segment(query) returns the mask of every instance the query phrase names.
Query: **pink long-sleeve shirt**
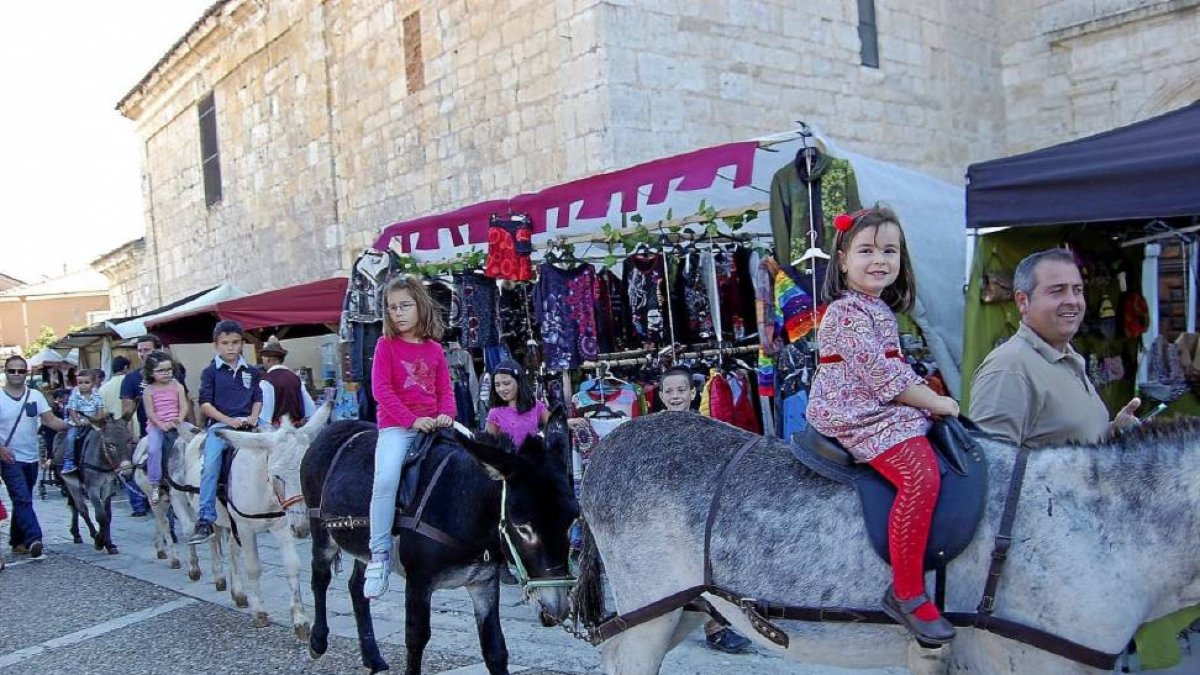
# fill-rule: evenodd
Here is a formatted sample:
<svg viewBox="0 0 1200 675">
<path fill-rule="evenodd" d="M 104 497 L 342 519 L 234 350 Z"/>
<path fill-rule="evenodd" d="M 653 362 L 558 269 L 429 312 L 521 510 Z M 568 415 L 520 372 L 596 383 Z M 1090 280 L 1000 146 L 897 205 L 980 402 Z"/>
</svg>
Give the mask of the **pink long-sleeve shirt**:
<svg viewBox="0 0 1200 675">
<path fill-rule="evenodd" d="M 456 406 L 448 367 L 442 347 L 435 341 L 410 342 L 400 338 L 382 337 L 377 341 L 372 369 L 372 392 L 378 405 L 377 416 L 378 427 L 382 429 L 392 427 L 411 428 L 415 420 L 422 417 L 436 417 L 441 414 L 456 418 Z"/>
<path fill-rule="evenodd" d="M 839 440 L 859 462 L 868 462 L 899 443 L 926 434 L 931 424 L 930 417 L 925 411 L 901 403 L 895 400 L 908 386 L 923 382 L 900 354 L 897 320 L 883 299 L 855 292 L 848 292 L 829 305 L 818 331 L 818 344 L 821 363 L 813 380 L 806 415 L 808 422 L 818 431 Z"/>
</svg>

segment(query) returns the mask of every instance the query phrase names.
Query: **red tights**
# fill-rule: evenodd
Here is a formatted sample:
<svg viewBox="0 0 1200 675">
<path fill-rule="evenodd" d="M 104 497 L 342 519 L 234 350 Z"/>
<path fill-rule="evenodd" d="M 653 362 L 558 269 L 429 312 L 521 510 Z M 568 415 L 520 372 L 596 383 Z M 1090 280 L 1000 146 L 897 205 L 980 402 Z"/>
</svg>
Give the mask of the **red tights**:
<svg viewBox="0 0 1200 675">
<path fill-rule="evenodd" d="M 895 596 L 903 602 L 925 593 L 923 563 L 933 515 L 940 488 L 940 473 L 933 449 L 926 437 L 921 436 L 907 440 L 890 448 L 871 461 L 870 465 L 896 487 L 897 494 L 889 515 L 888 530 L 888 542 L 893 572 Z M 939 612 L 931 602 L 926 602 L 914 612 L 920 620 L 929 621 L 937 618 Z"/>
</svg>

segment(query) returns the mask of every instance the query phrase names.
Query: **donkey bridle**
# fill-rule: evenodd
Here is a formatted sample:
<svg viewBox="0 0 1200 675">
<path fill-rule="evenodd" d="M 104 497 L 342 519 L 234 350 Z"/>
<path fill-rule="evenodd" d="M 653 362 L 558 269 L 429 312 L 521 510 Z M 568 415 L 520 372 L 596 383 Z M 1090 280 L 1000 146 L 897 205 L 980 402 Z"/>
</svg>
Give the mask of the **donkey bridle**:
<svg viewBox="0 0 1200 675">
<path fill-rule="evenodd" d="M 839 607 L 794 606 L 746 597 L 714 583 L 710 552 L 713 526 L 727 479 L 741 460 L 762 438 L 756 437 L 743 444 L 721 471 L 705 522 L 704 549 L 704 583 L 678 592 L 642 607 L 607 619 L 588 631 L 588 641 L 598 644 L 628 629 L 700 600 L 703 594 L 708 593 L 738 606 L 756 631 L 782 648 L 787 648 L 789 641 L 788 635 L 769 620 L 790 620 L 816 622 L 895 624 L 882 610 Z M 993 615 L 996 592 L 1012 540 L 1012 532 L 1025 474 L 1030 449 L 1022 446 L 1017 454 L 999 527 L 995 538 L 987 579 L 980 603 L 975 612 L 947 612 L 942 615 L 956 627 L 972 627 L 999 635 L 1095 668 L 1112 670 L 1121 655 L 1094 649 L 1032 626 Z"/>
</svg>

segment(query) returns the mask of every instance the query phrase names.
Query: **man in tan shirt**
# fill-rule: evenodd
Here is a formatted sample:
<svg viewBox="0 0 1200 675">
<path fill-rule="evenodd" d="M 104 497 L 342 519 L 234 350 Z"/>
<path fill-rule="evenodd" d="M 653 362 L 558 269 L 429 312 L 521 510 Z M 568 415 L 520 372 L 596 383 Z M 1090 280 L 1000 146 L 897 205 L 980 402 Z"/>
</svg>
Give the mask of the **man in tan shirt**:
<svg viewBox="0 0 1200 675">
<path fill-rule="evenodd" d="M 1023 320 L 1016 334 L 989 354 L 977 370 L 971 384 L 970 416 L 983 430 L 1015 445 L 1034 448 L 1071 442 L 1086 443 L 1097 442 L 1115 431 L 1138 423 L 1134 414 L 1141 402 L 1134 397 L 1110 423 L 1106 407 L 1087 376 L 1085 359 L 1069 344 L 1081 325 L 1086 307 L 1082 277 L 1070 251 L 1059 248 L 1034 253 L 1021 261 L 1014 274 L 1014 297 Z"/>
</svg>

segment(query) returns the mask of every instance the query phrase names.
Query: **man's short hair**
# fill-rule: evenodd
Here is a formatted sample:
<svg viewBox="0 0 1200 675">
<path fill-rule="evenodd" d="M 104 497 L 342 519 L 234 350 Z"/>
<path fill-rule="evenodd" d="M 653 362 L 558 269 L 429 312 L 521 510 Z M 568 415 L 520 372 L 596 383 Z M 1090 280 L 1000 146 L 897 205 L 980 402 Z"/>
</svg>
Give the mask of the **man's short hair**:
<svg viewBox="0 0 1200 675">
<path fill-rule="evenodd" d="M 1037 283 L 1036 269 L 1039 264 L 1045 261 L 1054 261 L 1068 263 L 1076 266 L 1075 256 L 1068 250 L 1063 248 L 1052 248 L 1034 253 L 1026 257 L 1017 265 L 1013 278 L 1013 289 L 1024 293 L 1028 296 L 1032 295 Z"/>
<path fill-rule="evenodd" d="M 213 342 L 217 341 L 222 334 L 237 334 L 239 337 L 243 335 L 243 330 L 241 325 L 237 321 L 229 320 L 222 320 L 215 325 L 213 331 Z"/>
<path fill-rule="evenodd" d="M 130 367 L 131 361 L 127 357 L 121 356 L 115 356 L 111 363 L 111 369 L 114 374 L 120 373 Z"/>
<path fill-rule="evenodd" d="M 135 345 L 144 342 L 151 342 L 155 349 L 161 349 L 163 345 L 162 341 L 156 334 L 149 333 L 136 338 Z"/>
</svg>

